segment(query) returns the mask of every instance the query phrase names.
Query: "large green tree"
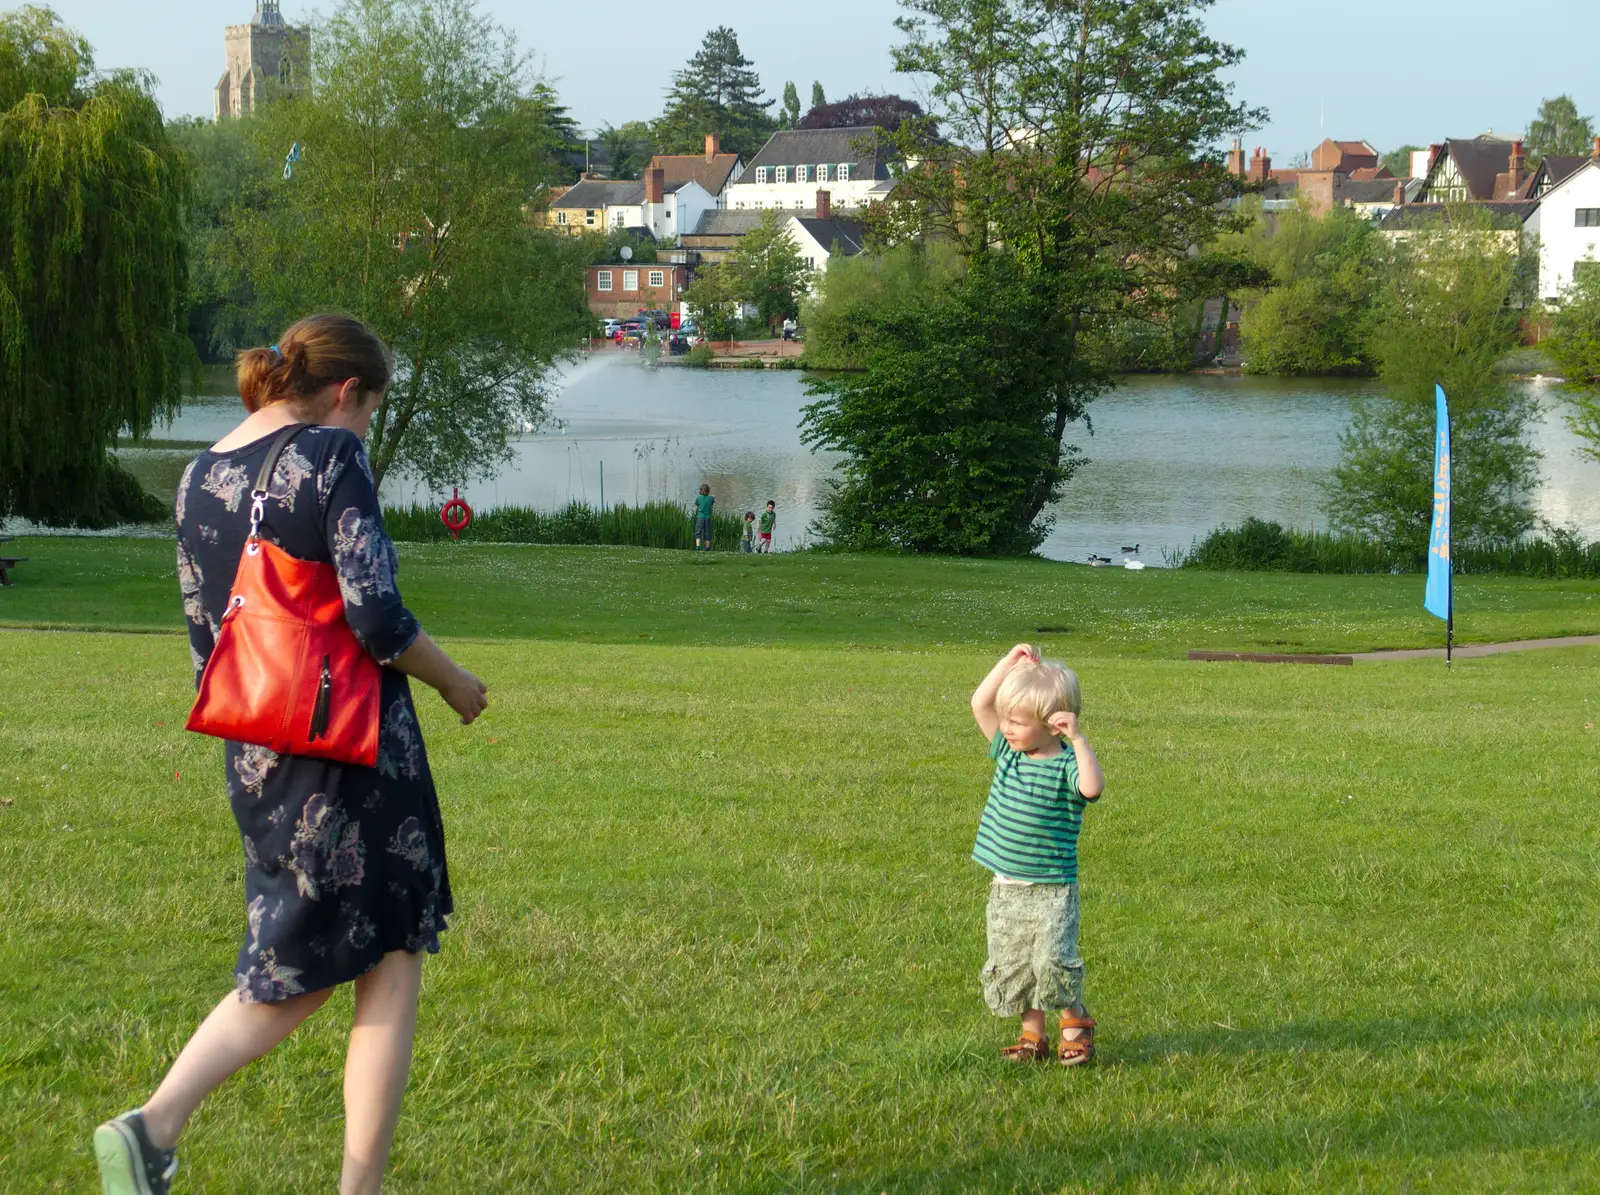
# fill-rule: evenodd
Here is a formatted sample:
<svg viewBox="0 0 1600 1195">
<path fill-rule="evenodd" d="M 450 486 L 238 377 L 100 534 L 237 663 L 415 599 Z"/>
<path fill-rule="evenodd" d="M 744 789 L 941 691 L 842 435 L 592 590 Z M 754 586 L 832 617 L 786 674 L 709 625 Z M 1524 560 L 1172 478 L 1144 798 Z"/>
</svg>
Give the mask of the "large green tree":
<svg viewBox="0 0 1600 1195">
<path fill-rule="evenodd" d="M 1054 296 L 1016 255 L 996 255 L 976 260 L 943 286 L 896 290 L 889 302 L 875 304 L 857 326 L 865 357 L 865 371 L 841 374 L 810 385 L 815 402 L 805 409 L 803 439 L 815 448 L 840 452 L 845 457 L 817 530 L 836 546 L 867 550 L 881 548 L 973 555 L 1025 554 L 1038 546 L 1050 528 L 1031 500 L 1040 484 L 1056 489 L 1082 464 L 1075 447 L 1063 451 L 1056 423 L 1062 388 L 1070 376 L 1061 359 L 1069 349 Z"/>
<path fill-rule="evenodd" d="M 1422 557 L 1432 515 L 1435 384 L 1443 385 L 1451 410 L 1452 535 L 1459 542 L 1511 539 L 1530 531 L 1537 521 L 1531 500 L 1538 483 L 1540 454 L 1528 440 L 1538 409 L 1524 388 L 1496 369 L 1501 359 L 1521 343 L 1521 303 L 1531 298 L 1534 259 L 1520 243 L 1520 226 L 1502 227 L 1472 205 L 1458 205 L 1436 223 L 1396 242 L 1387 259 L 1368 346 L 1386 395 L 1358 405 L 1351 427 L 1344 435 L 1329 491 L 1330 516 L 1336 528 L 1370 535 Z"/>
<path fill-rule="evenodd" d="M 1253 373 L 1291 375 L 1362 374 L 1372 372 L 1365 345 L 1379 281 L 1382 240 L 1370 222 L 1344 207 L 1318 216 L 1298 208 L 1282 213 L 1262 213 L 1248 232 L 1223 244 L 1238 244 L 1249 257 L 1270 272 L 1271 288 L 1244 295 L 1241 335 L 1248 370 Z"/>
<path fill-rule="evenodd" d="M 436 487 L 490 474 L 511 457 L 507 431 L 518 422 L 541 419 L 552 365 L 590 326 L 582 292 L 582 247 L 544 232 L 531 206 L 551 168 L 551 128 L 531 97 L 535 84 L 508 35 L 481 15 L 474 0 L 346 0 L 318 32 L 313 85 L 307 95 L 280 100 L 255 117 L 254 132 L 268 161 L 256 180 L 272 196 L 238 225 L 263 313 L 278 326 L 315 309 L 347 310 L 367 322 L 398 354 L 396 378 L 372 425 L 367 446 L 377 475 L 400 469 Z M 286 179 L 275 168 L 291 145 L 300 145 L 301 159 Z"/>
<path fill-rule="evenodd" d="M 187 278 L 183 215 L 189 180 L 183 158 L 168 139 L 147 78 L 128 72 L 96 73 L 87 41 L 60 24 L 48 9 L 29 7 L 0 15 L 0 293 L 0 511 L 52 524 L 96 525 L 160 516 L 162 508 L 110 461 L 109 450 L 119 435 L 147 433 L 157 418 L 175 412 L 196 360 L 184 332 Z"/>
<path fill-rule="evenodd" d="M 896 69 L 922 77 L 929 100 L 928 121 L 907 120 L 888 138 L 902 160 L 919 163 L 902 174 L 887 233 L 951 238 L 983 279 L 993 256 L 1011 258 L 1029 304 L 1044 302 L 1050 314 L 1039 333 L 1060 339 L 1038 367 L 1055 373 L 1031 375 L 1049 398 L 1049 453 L 1009 481 L 1024 490 L 1015 504 L 1019 545 L 1070 476 L 1062 436 L 1110 382 L 1102 355 L 1087 350 L 1082 337 L 1095 323 L 1123 319 L 1165 320 L 1174 307 L 1206 291 L 1206 280 L 1195 276 L 1192 252 L 1237 223 L 1224 201 L 1240 193 L 1244 183 L 1225 170 L 1216 147 L 1263 115 L 1233 101 L 1227 75 L 1242 53 L 1208 36 L 1200 18 L 1205 0 L 903 0 L 906 43 L 895 50 Z M 958 386 L 985 366 L 981 344 L 964 336 L 958 342 L 975 355 L 969 370 L 951 369 L 923 381 L 930 388 Z M 893 349 L 885 349 L 868 368 L 889 368 Z"/>
<path fill-rule="evenodd" d="M 706 33 L 701 47 L 682 70 L 674 74 L 665 112 L 655 123 L 654 130 L 658 151 L 674 155 L 701 152 L 706 133 L 718 134 L 724 149 L 752 158 L 777 126 L 770 109 L 776 101 L 762 98 L 762 87 L 753 63 L 742 54 L 735 31 L 722 25 Z"/>
<path fill-rule="evenodd" d="M 1538 114 L 1528 125 L 1527 148 L 1531 161 L 1535 162 L 1547 155 L 1588 156 L 1591 152 L 1594 129 L 1592 118 L 1580 115 L 1575 102 L 1569 95 L 1564 94 L 1542 101 Z"/>
</svg>

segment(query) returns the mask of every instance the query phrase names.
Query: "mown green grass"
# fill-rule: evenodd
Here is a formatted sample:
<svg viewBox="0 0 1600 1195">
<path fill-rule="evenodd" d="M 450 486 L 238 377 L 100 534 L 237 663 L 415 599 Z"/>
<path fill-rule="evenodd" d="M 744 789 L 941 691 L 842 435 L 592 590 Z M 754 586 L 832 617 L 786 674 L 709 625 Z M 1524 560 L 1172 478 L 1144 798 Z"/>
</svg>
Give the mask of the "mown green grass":
<svg viewBox="0 0 1600 1195">
<path fill-rule="evenodd" d="M 798 553 L 763 557 L 628 549 L 463 544 L 401 544 L 402 580 L 408 601 L 432 631 L 448 636 L 493 639 L 532 638 L 591 642 L 896 646 L 987 645 L 1042 638 L 1055 649 L 1180 655 L 1187 650 L 1356 651 L 1442 645 L 1442 624 L 1422 611 L 1418 577 L 1300 575 L 1163 570 L 1094 569 L 1039 560 L 973 561 Z M 0 590 L 0 626 L 169 630 L 181 626 L 171 542 L 159 540 L 40 537 L 16 541 L 30 562 L 15 571 L 17 585 Z M 1600 580 L 1554 581 L 1475 576 L 1456 579 L 1456 628 L 1461 642 L 1600 633 Z"/>
<path fill-rule="evenodd" d="M 980 648 L 712 647 L 688 628 L 674 645 L 465 640 L 452 646 L 490 681 L 494 705 L 480 725 L 461 729 L 431 697 L 420 703 L 444 805 L 458 909 L 441 955 L 429 962 L 416 1061 L 388 1191 L 508 1192 L 1593 1190 L 1600 1182 L 1597 852 L 1596 651 L 1582 648 L 1461 662 L 1309 669 L 1207 665 L 1115 652 L 1103 641 L 1068 656 L 1084 676 L 1087 725 L 1111 781 L 1083 836 L 1084 953 L 1103 1054 L 1094 1069 L 1007 1070 L 994 1055 L 1015 1027 L 987 1016 L 978 989 L 986 876 L 966 859 L 989 772 L 965 699 L 1011 629 Z M 92 1186 L 92 1124 L 138 1101 L 223 989 L 243 929 L 241 855 L 221 784 L 220 749 L 179 729 L 192 691 L 181 637 L 0 632 L 0 876 L 0 1190 L 81 1191 Z M 204 1107 L 184 1142 L 183 1192 L 331 1191 L 338 1166 L 340 1069 L 350 1007 L 345 996 Z M 528 601 L 576 602 L 557 582 L 533 576 Z M 724 634 L 755 631 L 711 604 Z M 1360 607 L 1340 615 L 1363 635 Z"/>
</svg>

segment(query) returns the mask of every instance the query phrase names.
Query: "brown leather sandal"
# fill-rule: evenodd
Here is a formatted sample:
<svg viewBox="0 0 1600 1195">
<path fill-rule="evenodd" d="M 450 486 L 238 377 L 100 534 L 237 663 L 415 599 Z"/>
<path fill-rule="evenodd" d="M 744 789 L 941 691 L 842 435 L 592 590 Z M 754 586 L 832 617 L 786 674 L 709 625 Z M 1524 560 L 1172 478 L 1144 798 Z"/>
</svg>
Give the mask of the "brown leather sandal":
<svg viewBox="0 0 1600 1195">
<path fill-rule="evenodd" d="M 1001 1049 L 1002 1059 L 1016 1063 L 1048 1060 L 1050 1053 L 1050 1046 L 1046 1037 L 1029 1031 L 1023 1031 L 1016 1044 Z"/>
<path fill-rule="evenodd" d="M 1063 1066 L 1076 1066 L 1091 1062 L 1094 1057 L 1094 1031 L 1096 1023 L 1094 1018 L 1086 1015 L 1080 1018 L 1064 1011 L 1060 1018 L 1061 1034 L 1058 1045 L 1058 1061 Z M 1065 1032 L 1070 1029 L 1084 1029 L 1088 1032 L 1080 1038 L 1069 1038 Z"/>
</svg>

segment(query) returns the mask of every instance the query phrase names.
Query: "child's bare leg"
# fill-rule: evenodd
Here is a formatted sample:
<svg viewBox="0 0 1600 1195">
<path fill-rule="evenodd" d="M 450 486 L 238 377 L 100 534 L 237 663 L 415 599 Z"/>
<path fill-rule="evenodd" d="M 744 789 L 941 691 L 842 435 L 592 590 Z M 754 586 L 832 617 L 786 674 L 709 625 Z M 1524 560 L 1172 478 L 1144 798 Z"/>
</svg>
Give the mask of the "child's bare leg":
<svg viewBox="0 0 1600 1195">
<path fill-rule="evenodd" d="M 1068 1040 L 1076 1040 L 1089 1038 L 1093 1031 L 1087 1027 L 1061 1026 L 1060 1031 L 1062 1037 Z M 1085 1004 L 1081 1002 L 1066 1011 L 1072 1018 L 1081 1020 L 1090 1018 Z M 1041 1014 L 1041 1024 L 1043 1015 Z"/>
<path fill-rule="evenodd" d="M 165 1149 L 174 1146 L 188 1119 L 206 1097 L 233 1074 L 272 1049 L 326 1002 L 331 988 L 272 1003 L 245 1003 L 234 992 L 223 998 L 191 1037 L 156 1091 L 141 1111 L 152 1144 Z"/>
<path fill-rule="evenodd" d="M 1046 1027 L 1046 1013 L 1041 1010 L 1029 1008 L 1022 1013 L 1021 1020 L 1021 1031 L 1030 1032 L 1041 1038 L 1047 1038 Z"/>
<path fill-rule="evenodd" d="M 385 955 L 376 968 L 356 981 L 356 1006 L 345 1071 L 346 1142 L 340 1195 L 379 1195 L 411 1063 L 423 955 L 397 951 Z"/>
</svg>

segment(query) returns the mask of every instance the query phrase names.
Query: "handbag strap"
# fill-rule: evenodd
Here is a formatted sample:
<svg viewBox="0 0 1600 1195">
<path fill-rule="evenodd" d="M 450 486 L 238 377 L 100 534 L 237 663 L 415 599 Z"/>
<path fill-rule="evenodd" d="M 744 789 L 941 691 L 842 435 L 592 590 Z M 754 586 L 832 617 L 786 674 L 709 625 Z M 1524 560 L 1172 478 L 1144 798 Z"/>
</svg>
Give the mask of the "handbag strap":
<svg viewBox="0 0 1600 1195">
<path fill-rule="evenodd" d="M 281 454 L 296 435 L 312 425 L 307 423 L 296 423 L 283 428 L 271 443 L 251 492 L 251 512 L 249 540 L 257 539 L 260 521 L 264 515 L 264 504 L 269 495 L 269 489 L 272 477 Z"/>
</svg>

